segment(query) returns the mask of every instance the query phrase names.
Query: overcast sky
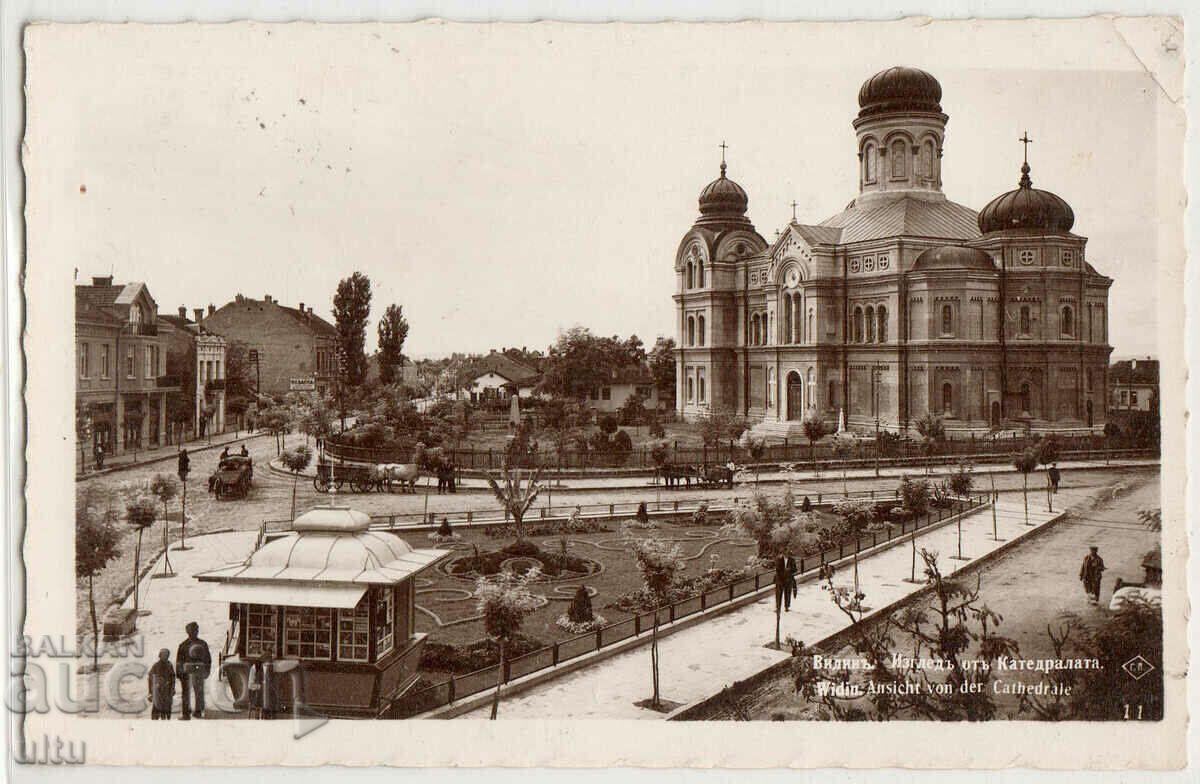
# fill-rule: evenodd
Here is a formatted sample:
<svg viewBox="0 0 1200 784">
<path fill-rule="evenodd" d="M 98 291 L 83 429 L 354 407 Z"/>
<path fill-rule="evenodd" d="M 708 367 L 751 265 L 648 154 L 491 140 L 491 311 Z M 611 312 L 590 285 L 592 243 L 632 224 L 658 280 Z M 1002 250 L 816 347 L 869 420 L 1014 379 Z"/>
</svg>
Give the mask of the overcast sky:
<svg viewBox="0 0 1200 784">
<path fill-rule="evenodd" d="M 1182 152 L 1160 149 L 1162 93 L 1108 25 L 1085 21 L 1023 31 L 1018 24 L 637 26 L 470 25 L 81 27 L 36 38 L 28 68 L 33 94 L 53 97 L 29 108 L 38 136 L 27 142 L 31 203 L 49 205 L 56 230 L 37 246 L 85 280 L 96 273 L 146 282 L 163 312 L 229 302 L 237 293 L 311 305 L 328 318 L 337 281 L 358 269 L 371 277 L 374 293 L 368 348 L 375 348 L 375 323 L 389 302 L 402 304 L 411 326 L 405 352 L 416 357 L 511 346 L 546 347 L 561 329 L 580 323 L 601 334 L 673 335 L 673 259 L 677 244 L 697 215 L 696 195 L 718 172 L 720 141 L 728 141 L 729 175 L 750 193 L 749 216 L 767 240 L 790 218 L 793 198 L 801 221 L 816 223 L 841 210 L 857 194 L 854 119 L 860 82 L 893 63 L 922 67 L 940 79 L 948 122 L 943 165 L 944 193 L 975 210 L 1018 183 L 1022 132 L 1028 129 L 1033 182 L 1070 202 L 1091 263 L 1110 278 L 1111 341 L 1115 356 L 1156 354 L 1154 282 L 1161 228 L 1156 172 Z"/>
</svg>

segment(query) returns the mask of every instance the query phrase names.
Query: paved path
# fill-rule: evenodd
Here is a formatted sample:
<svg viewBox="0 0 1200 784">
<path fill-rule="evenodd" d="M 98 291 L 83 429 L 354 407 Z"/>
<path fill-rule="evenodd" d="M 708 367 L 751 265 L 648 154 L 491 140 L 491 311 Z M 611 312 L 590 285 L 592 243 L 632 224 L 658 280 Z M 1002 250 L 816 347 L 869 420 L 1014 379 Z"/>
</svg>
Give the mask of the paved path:
<svg viewBox="0 0 1200 784">
<path fill-rule="evenodd" d="M 217 449 L 227 445 L 238 443 L 254 438 L 266 435 L 263 431 L 248 432 L 243 430 L 238 432 L 229 432 L 212 436 L 211 441 L 207 438 L 200 438 L 179 444 L 164 445 L 147 449 L 141 449 L 136 452 L 130 451 L 124 454 L 105 457 L 103 471 L 95 471 L 93 454 L 87 454 L 87 470 L 81 473 L 76 459 L 76 481 L 103 476 L 129 469 L 165 461 L 177 459 L 180 448 L 186 448 L 190 454 L 204 450 Z"/>
<path fill-rule="evenodd" d="M 668 636 L 659 641 L 661 697 L 682 705 L 707 697 L 735 681 L 743 679 L 790 655 L 763 646 L 774 641 L 774 597 L 769 596 Z M 502 697 L 499 715 L 505 719 L 661 719 L 664 715 L 633 704 L 651 696 L 649 650 L 643 645 L 523 692 Z M 997 511 L 998 542 L 992 540 L 992 515 L 990 508 L 971 515 L 963 524 L 963 555 L 975 560 L 1057 518 L 1031 495 L 1029 518 L 1034 527 L 1025 527 L 1022 499 L 1000 501 Z M 867 609 L 886 606 L 915 592 L 921 587 L 903 580 L 911 574 L 912 549 L 902 543 L 859 561 L 860 583 Z M 850 625 L 816 580 L 802 583 L 789 613 L 784 613 L 780 639 L 790 636 L 812 645 Z M 951 524 L 917 537 L 919 546 L 940 553 L 939 565 L 948 572 L 970 564 L 950 559 L 957 549 L 957 527 Z M 835 585 L 853 586 L 853 569 L 842 566 L 834 578 Z M 487 719 L 491 708 L 486 706 L 464 714 L 462 718 Z M 1061 492 L 1055 505 L 1065 509 L 1073 500 L 1067 492 Z"/>
</svg>

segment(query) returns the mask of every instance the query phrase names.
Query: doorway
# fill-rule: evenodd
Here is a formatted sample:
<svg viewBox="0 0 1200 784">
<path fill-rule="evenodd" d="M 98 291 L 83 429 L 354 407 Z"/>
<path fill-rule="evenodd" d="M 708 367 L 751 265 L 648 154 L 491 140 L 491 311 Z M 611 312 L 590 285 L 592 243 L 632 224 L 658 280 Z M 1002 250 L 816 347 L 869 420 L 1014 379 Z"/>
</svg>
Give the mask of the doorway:
<svg viewBox="0 0 1200 784">
<path fill-rule="evenodd" d="M 787 379 L 787 420 L 800 420 L 803 416 L 803 383 L 799 374 L 793 371 L 788 374 Z"/>
<path fill-rule="evenodd" d="M 991 403 L 990 418 L 990 423 L 993 428 L 999 428 L 1001 424 L 1001 409 L 999 401 L 994 401 Z"/>
</svg>

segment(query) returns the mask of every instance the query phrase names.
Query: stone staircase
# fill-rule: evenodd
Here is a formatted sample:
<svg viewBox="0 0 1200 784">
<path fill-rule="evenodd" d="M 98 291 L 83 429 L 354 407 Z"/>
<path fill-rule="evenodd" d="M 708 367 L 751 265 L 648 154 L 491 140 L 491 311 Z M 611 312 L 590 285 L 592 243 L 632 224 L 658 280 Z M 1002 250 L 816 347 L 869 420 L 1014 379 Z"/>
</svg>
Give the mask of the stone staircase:
<svg viewBox="0 0 1200 784">
<path fill-rule="evenodd" d="M 786 438 L 790 441 L 801 443 L 806 442 L 803 426 L 801 421 L 777 421 L 769 420 L 758 423 L 752 427 L 750 431 L 753 436 L 759 436 L 774 439 Z"/>
</svg>

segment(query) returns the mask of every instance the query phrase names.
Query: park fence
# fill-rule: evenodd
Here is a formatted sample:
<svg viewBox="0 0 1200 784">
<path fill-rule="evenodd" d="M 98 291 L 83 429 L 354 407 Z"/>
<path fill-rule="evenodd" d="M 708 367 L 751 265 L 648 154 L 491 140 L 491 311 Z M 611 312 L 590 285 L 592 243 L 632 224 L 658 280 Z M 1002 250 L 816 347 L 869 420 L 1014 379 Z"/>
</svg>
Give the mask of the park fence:
<svg viewBox="0 0 1200 784">
<path fill-rule="evenodd" d="M 763 570 L 652 610 L 638 613 L 629 618 L 602 626 L 593 631 L 567 638 L 504 662 L 461 675 L 452 675 L 449 679 L 420 689 L 400 698 L 388 713 L 388 718 L 408 718 L 455 703 L 516 679 L 556 667 L 588 654 L 598 653 L 604 649 L 651 632 L 657 615 L 658 626 L 678 621 L 736 601 L 740 598 L 774 586 L 774 570 Z M 991 495 L 984 495 L 954 500 L 952 508 L 933 510 L 912 521 L 891 525 L 885 530 L 862 535 L 853 541 L 798 559 L 798 577 L 818 573 L 824 566 L 910 535 L 915 543 L 916 532 L 952 519 L 957 515 L 965 516 L 992 503 Z"/>
<path fill-rule="evenodd" d="M 798 464 L 803 469 L 826 470 L 847 467 L 869 467 L 924 466 L 964 460 L 983 462 L 1007 462 L 1016 454 L 1034 445 L 1038 440 L 1027 436 L 1015 436 L 1010 438 L 968 438 L 940 440 L 931 452 L 922 444 L 907 440 L 888 448 L 880 447 L 878 455 L 874 442 L 862 441 L 848 454 L 837 454 L 831 443 L 812 444 L 784 439 L 781 443 L 767 444 L 760 457 L 754 457 L 736 440 L 700 447 L 680 446 L 678 442 L 668 443 L 665 452 L 665 463 L 675 466 L 750 465 Z M 539 468 L 548 473 L 594 469 L 656 470 L 657 465 L 652 447 L 643 445 L 626 452 L 564 451 L 542 448 L 524 454 L 508 457 L 511 466 L 529 469 Z M 1089 459 L 1096 460 L 1159 456 L 1158 448 L 1114 446 L 1114 440 L 1104 436 L 1055 436 L 1060 460 Z M 413 459 L 413 447 L 366 447 L 343 443 L 332 437 L 323 443 L 326 459 L 336 462 L 369 463 L 410 463 Z M 460 470 L 483 471 L 502 469 L 506 458 L 504 449 L 457 449 L 441 447 L 441 455 Z"/>
</svg>

